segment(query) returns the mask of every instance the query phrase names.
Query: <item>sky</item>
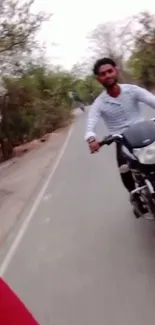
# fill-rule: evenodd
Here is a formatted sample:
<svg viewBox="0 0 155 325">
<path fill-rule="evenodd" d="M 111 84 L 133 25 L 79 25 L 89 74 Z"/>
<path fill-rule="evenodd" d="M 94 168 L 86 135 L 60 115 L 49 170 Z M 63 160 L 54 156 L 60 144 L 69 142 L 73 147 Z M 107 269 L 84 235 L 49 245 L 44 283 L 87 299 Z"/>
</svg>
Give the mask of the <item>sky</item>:
<svg viewBox="0 0 155 325">
<path fill-rule="evenodd" d="M 46 53 L 49 60 L 52 64 L 61 65 L 67 69 L 71 69 L 73 65 L 87 58 L 90 54 L 88 50 L 88 34 L 99 24 L 104 23 L 107 21 L 122 20 L 131 15 L 142 11 L 147 10 L 153 13 L 155 12 L 154 0 L 132 0 L 128 1 L 122 0 L 113 1 L 93 0 L 91 4 L 90 0 L 35 0 L 34 10 L 37 11 L 44 10 L 45 12 L 52 13 L 53 15 L 50 22 L 44 24 L 38 35 L 38 39 L 46 44 Z"/>
</svg>

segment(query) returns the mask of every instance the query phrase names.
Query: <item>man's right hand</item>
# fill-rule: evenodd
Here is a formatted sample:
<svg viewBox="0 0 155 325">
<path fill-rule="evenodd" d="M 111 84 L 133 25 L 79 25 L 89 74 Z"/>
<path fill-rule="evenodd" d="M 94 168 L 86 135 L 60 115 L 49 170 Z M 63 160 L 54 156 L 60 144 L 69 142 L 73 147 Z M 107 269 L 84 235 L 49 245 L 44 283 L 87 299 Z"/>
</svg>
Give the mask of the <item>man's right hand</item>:
<svg viewBox="0 0 155 325">
<path fill-rule="evenodd" d="M 88 143 L 91 153 L 98 152 L 100 147 L 98 141 L 94 138 L 92 137 L 88 139 Z"/>
</svg>

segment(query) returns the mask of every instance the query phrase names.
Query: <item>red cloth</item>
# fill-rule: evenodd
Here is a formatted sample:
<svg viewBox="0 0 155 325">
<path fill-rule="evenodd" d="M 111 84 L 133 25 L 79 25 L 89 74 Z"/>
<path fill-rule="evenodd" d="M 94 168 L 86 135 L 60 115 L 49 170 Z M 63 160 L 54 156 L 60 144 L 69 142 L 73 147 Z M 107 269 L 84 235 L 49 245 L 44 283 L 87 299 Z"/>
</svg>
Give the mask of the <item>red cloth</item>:
<svg viewBox="0 0 155 325">
<path fill-rule="evenodd" d="M 0 325 L 39 325 L 24 305 L 15 294 L 4 281 L 0 278 Z"/>
</svg>

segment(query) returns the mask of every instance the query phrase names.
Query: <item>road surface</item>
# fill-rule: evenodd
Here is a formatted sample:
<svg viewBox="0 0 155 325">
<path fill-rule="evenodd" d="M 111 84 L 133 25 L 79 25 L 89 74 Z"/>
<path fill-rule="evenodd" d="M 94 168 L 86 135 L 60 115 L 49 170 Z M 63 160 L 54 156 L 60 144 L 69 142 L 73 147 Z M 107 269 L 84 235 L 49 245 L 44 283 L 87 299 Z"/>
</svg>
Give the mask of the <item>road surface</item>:
<svg viewBox="0 0 155 325">
<path fill-rule="evenodd" d="M 11 251 L 1 269 L 6 280 L 19 295 L 33 313 L 41 325 L 92 325 L 96 324 L 113 325 L 154 325 L 155 317 L 155 223 L 144 220 L 135 220 L 128 202 L 128 196 L 122 185 L 116 168 L 114 147 L 106 148 L 96 155 L 90 155 L 83 140 L 85 124 L 85 115 L 80 113 L 74 126 L 67 146 L 63 150 L 60 164 L 55 166 L 55 171 L 47 181 L 33 209 L 26 218 L 26 222 L 17 235 L 17 242 L 12 246 Z M 99 125 L 99 131 L 100 137 L 103 132 L 103 126 Z"/>
</svg>

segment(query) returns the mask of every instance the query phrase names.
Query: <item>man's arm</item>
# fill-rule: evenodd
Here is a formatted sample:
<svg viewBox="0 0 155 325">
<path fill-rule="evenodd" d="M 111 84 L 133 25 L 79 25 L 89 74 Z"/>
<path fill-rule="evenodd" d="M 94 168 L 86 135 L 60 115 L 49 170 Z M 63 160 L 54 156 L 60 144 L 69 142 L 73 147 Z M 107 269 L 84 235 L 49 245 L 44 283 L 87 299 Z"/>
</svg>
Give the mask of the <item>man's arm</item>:
<svg viewBox="0 0 155 325">
<path fill-rule="evenodd" d="M 95 130 L 97 123 L 101 115 L 100 112 L 100 106 L 98 101 L 98 97 L 97 100 L 95 100 L 91 107 L 88 115 L 86 131 L 85 138 L 86 142 L 89 138 L 94 137 L 94 138 L 96 137 Z"/>
<path fill-rule="evenodd" d="M 134 86 L 136 98 L 138 101 L 143 103 L 155 109 L 155 96 L 151 93 L 145 89 L 138 86 Z"/>
</svg>

